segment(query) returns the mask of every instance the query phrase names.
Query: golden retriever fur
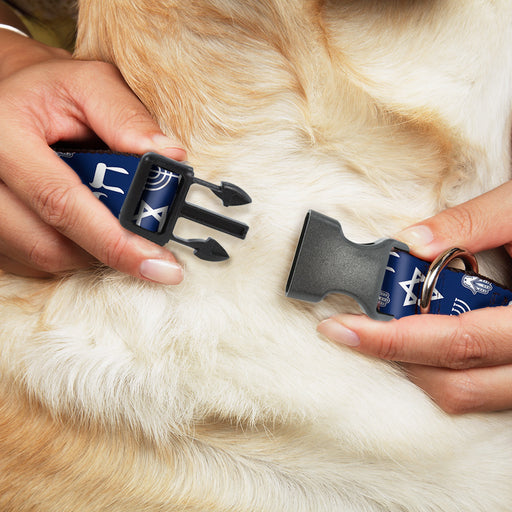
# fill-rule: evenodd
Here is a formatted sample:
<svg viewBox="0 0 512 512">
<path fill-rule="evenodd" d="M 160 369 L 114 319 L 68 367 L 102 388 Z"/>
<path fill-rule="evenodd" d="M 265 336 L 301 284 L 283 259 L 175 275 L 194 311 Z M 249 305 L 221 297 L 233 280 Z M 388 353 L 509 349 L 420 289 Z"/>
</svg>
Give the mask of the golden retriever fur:
<svg viewBox="0 0 512 512">
<path fill-rule="evenodd" d="M 251 193 L 253 204 L 237 208 L 237 217 L 251 226 L 245 242 L 218 236 L 232 257 L 226 263 L 208 264 L 175 245 L 168 246 L 187 269 L 184 282 L 174 288 L 143 282 L 107 269 L 85 271 L 51 282 L 4 275 L 0 277 L 0 511 L 33 511 L 346 512 L 508 511 L 512 500 L 512 413 L 447 415 L 405 377 L 399 366 L 336 347 L 314 332 L 318 322 L 336 311 L 356 311 L 353 301 L 337 296 L 315 305 L 285 299 L 284 287 L 305 212 L 311 207 L 340 220 L 348 237 L 361 242 L 392 235 L 406 225 L 493 188 L 509 179 L 512 82 L 512 4 L 505 0 L 374 0 L 192 0 L 80 0 L 77 58 L 111 61 L 167 133 L 183 141 L 197 175 L 212 181 L 230 180 Z M 204 228 L 186 224 L 187 235 L 208 233 Z M 485 271 L 495 277 L 499 268 L 491 258 Z M 200 202 L 215 208 L 215 202 L 205 195 Z"/>
</svg>

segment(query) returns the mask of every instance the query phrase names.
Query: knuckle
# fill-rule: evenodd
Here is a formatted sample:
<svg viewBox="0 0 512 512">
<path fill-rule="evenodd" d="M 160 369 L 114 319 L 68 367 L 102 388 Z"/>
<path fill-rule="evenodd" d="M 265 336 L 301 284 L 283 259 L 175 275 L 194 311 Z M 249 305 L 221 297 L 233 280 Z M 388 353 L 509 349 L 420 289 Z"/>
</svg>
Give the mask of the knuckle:
<svg viewBox="0 0 512 512">
<path fill-rule="evenodd" d="M 474 232 L 475 226 L 474 224 L 475 220 L 475 212 L 463 204 L 453 208 L 449 209 L 444 212 L 445 216 L 443 220 L 443 225 L 449 226 L 451 233 L 457 233 L 459 238 L 461 235 L 465 240 Z"/>
<path fill-rule="evenodd" d="M 91 75 L 96 77 L 115 78 L 120 78 L 120 73 L 114 65 L 107 62 L 95 60 L 89 61 L 79 61 L 79 69 L 81 73 L 90 77 Z"/>
<path fill-rule="evenodd" d="M 51 184 L 39 188 L 34 195 L 35 208 L 44 222 L 58 230 L 68 228 L 72 222 L 72 218 L 70 214 L 70 207 L 75 190 L 74 187 L 64 187 L 59 185 Z"/>
<path fill-rule="evenodd" d="M 135 130 L 143 132 L 148 127 L 148 123 L 153 123 L 147 111 L 141 105 L 137 107 L 126 105 L 124 109 L 112 113 L 115 118 L 114 123 L 118 128 L 113 135 L 114 141 L 113 143 L 121 147 L 127 146 L 133 136 L 133 131 Z"/>
<path fill-rule="evenodd" d="M 122 113 L 122 119 L 119 119 L 119 123 L 128 126 L 136 126 L 141 125 L 143 126 L 147 124 L 150 117 L 147 111 L 140 106 L 140 108 L 132 107 L 127 107 L 124 111 L 120 112 L 120 116 Z"/>
<path fill-rule="evenodd" d="M 483 404 L 481 396 L 475 383 L 469 371 L 460 370 L 451 372 L 446 378 L 443 388 L 442 395 L 434 398 L 438 405 L 446 412 L 450 414 L 462 414 L 477 411 Z"/>
<path fill-rule="evenodd" d="M 390 360 L 397 360 L 397 357 L 402 353 L 401 346 L 401 338 L 395 333 L 380 336 L 377 342 L 376 347 L 376 351 L 375 355 L 381 359 Z"/>
<path fill-rule="evenodd" d="M 60 251 L 56 250 L 41 240 L 35 240 L 30 249 L 28 257 L 31 265 L 38 269 L 51 274 L 55 274 L 64 271 L 62 255 Z"/>
<path fill-rule="evenodd" d="M 104 244 L 105 250 L 105 255 L 103 259 L 103 263 L 112 268 L 117 269 L 121 268 L 121 264 L 129 242 L 128 241 L 127 237 L 121 235 L 113 239 L 109 239 L 108 243 Z"/>
<path fill-rule="evenodd" d="M 485 341 L 478 333 L 468 327 L 464 319 L 464 314 L 458 317 L 457 328 L 452 332 L 451 336 L 446 345 L 446 353 L 443 360 L 441 361 L 443 366 L 453 369 L 461 369 L 470 368 L 476 366 L 487 358 L 487 349 Z"/>
</svg>

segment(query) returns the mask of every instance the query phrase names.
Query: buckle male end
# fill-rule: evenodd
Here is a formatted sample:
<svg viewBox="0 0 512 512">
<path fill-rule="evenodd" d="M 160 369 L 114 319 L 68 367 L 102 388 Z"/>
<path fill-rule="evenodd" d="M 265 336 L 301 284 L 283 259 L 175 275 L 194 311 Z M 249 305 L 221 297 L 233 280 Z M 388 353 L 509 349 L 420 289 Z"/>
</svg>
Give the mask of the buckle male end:
<svg viewBox="0 0 512 512">
<path fill-rule="evenodd" d="M 223 181 L 220 186 L 195 177 L 193 170 L 190 166 L 170 159 L 158 154 L 150 152 L 142 156 L 120 212 L 119 219 L 123 227 L 160 245 L 164 245 L 171 240 L 191 248 L 198 258 L 209 261 L 223 261 L 229 258 L 228 254 L 216 240 L 209 238 L 205 240 L 197 239 L 185 239 L 174 235 L 173 231 L 179 217 L 184 218 L 241 239 L 245 238 L 249 228 L 246 224 L 187 202 L 186 198 L 191 186 L 195 184 L 208 188 L 222 201 L 224 206 L 237 206 L 251 203 L 251 197 L 238 186 Z M 139 208 L 145 193 L 160 191 L 166 187 L 158 181 L 151 186 L 147 185 L 149 176 L 156 169 L 178 179 L 177 189 L 172 191 L 172 196 L 163 203 L 158 203 L 159 211 L 165 211 L 163 227 L 156 231 L 151 231 L 142 227 L 136 223 L 134 214 Z"/>
<path fill-rule="evenodd" d="M 288 297 L 310 302 L 319 302 L 329 294 L 338 293 L 349 295 L 357 301 L 365 313 L 372 318 L 380 320 L 388 320 L 394 317 L 378 312 L 379 297 L 390 253 L 394 249 L 409 251 L 408 247 L 401 242 L 391 239 L 384 239 L 368 244 L 357 244 L 348 240 L 344 235 L 340 223 L 336 220 L 315 211 L 311 210 L 307 213 L 286 286 L 286 293 Z"/>
</svg>

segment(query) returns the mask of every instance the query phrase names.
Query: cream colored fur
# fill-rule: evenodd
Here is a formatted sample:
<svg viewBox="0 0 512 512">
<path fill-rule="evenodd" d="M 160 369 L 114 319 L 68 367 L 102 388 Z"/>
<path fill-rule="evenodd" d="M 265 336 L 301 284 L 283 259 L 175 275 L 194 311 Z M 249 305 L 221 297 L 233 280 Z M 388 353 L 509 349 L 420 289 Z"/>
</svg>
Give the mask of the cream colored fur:
<svg viewBox="0 0 512 512">
<path fill-rule="evenodd" d="M 188 3 L 169 0 L 81 0 L 77 56 L 116 63 L 129 84 L 168 133 L 184 141 L 197 176 L 214 181 L 233 181 L 249 192 L 254 203 L 231 211 L 251 228 L 245 242 L 217 235 L 232 257 L 225 263 L 207 264 L 175 244 L 169 246 L 186 268 L 185 282 L 175 288 L 145 283 L 106 269 L 86 271 L 50 283 L 4 275 L 0 279 L 0 510 L 5 511 L 107 511 L 444 512 L 509 511 L 512 507 L 512 414 L 508 413 L 448 416 L 394 366 L 333 345 L 315 333 L 316 323 L 334 312 L 358 309 L 347 299 L 335 297 L 315 305 L 285 299 L 284 287 L 304 215 L 310 207 L 340 220 L 348 237 L 360 242 L 391 235 L 407 225 L 496 186 L 510 177 L 510 119 L 512 92 L 512 4 L 507 1 L 420 1 L 196 0 Z M 197 191 L 198 202 L 215 209 L 216 201 Z M 204 236 L 208 231 L 187 224 L 185 232 Z M 485 272 L 497 275 L 492 261 Z"/>
</svg>

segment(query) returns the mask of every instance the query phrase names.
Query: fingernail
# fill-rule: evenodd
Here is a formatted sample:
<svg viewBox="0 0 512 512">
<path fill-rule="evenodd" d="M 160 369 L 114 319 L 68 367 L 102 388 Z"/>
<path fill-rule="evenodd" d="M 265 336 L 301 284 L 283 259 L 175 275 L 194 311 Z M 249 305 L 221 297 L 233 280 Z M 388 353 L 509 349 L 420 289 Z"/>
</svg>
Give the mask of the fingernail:
<svg viewBox="0 0 512 512">
<path fill-rule="evenodd" d="M 317 328 L 318 332 L 319 332 L 334 342 L 348 346 L 354 347 L 359 346 L 360 342 L 359 336 L 353 331 L 347 328 L 338 322 L 332 319 L 326 319 L 319 324 Z"/>
<path fill-rule="evenodd" d="M 419 249 L 423 248 L 433 242 L 434 236 L 430 228 L 424 225 L 420 225 L 418 226 L 414 226 L 406 229 L 397 234 L 396 238 L 402 241 L 408 245 L 410 249 Z"/>
<path fill-rule="evenodd" d="M 185 150 L 181 148 L 179 143 L 162 134 L 157 134 L 152 137 L 152 141 L 155 146 L 153 149 L 157 151 L 164 152 L 168 155 L 177 160 L 185 160 L 187 156 Z"/>
<path fill-rule="evenodd" d="M 171 285 L 178 284 L 183 280 L 183 269 L 179 264 L 164 260 L 154 259 L 147 259 L 142 262 L 139 269 L 140 274 L 147 279 L 163 284 L 167 284 Z"/>
</svg>

